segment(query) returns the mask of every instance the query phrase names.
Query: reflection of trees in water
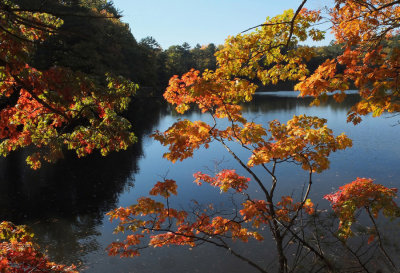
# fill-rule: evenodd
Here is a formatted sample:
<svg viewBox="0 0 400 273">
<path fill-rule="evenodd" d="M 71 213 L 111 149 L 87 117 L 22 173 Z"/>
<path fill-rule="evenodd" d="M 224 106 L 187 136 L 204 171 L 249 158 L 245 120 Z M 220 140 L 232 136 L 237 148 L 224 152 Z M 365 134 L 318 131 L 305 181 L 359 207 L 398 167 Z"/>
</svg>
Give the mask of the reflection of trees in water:
<svg viewBox="0 0 400 273">
<path fill-rule="evenodd" d="M 147 101 L 146 104 L 139 102 L 133 104 L 130 111 L 127 115 L 132 117 L 135 132 L 140 140 L 126 151 L 111 154 L 106 157 L 95 154 L 85 158 L 78 159 L 73 152 L 66 152 L 66 158 L 52 165 L 45 164 L 40 170 L 36 171 L 29 169 L 25 162 L 26 155 L 24 151 L 15 152 L 5 159 L 0 159 L 0 220 L 12 221 L 17 224 L 29 224 L 35 233 L 39 243 L 48 248 L 50 253 L 55 259 L 65 262 L 77 261 L 85 253 L 96 250 L 98 246 L 95 235 L 98 235 L 97 228 L 102 222 L 104 214 L 116 206 L 119 196 L 128 185 L 133 182 L 133 176 L 138 170 L 137 161 L 143 153 L 143 149 L 141 141 L 144 135 L 150 132 L 159 121 L 161 114 L 165 107 Z M 139 117 L 136 122 L 134 117 Z"/>
<path fill-rule="evenodd" d="M 246 103 L 242 105 L 244 113 L 265 113 L 274 111 L 287 112 L 294 112 L 295 109 L 299 107 L 308 107 L 313 100 L 313 98 L 309 97 L 300 98 L 294 97 L 289 97 L 269 95 L 255 95 L 253 101 Z M 337 103 L 331 95 L 326 102 L 321 102 L 321 107 L 327 107 L 327 104 L 331 110 L 336 111 L 348 111 L 355 103 L 359 101 L 359 94 L 349 94 L 346 98 L 342 103 Z"/>
</svg>

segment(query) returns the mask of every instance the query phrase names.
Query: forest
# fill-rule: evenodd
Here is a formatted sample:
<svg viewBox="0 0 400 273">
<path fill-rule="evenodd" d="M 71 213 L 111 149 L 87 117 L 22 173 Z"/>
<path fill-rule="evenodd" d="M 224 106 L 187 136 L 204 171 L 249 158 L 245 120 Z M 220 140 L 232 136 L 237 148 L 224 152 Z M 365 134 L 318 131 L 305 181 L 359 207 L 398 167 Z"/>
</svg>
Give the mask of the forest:
<svg viewBox="0 0 400 273">
<path fill-rule="evenodd" d="M 174 121 L 169 127 L 147 134 L 164 149 L 163 158 L 173 163 L 187 161 L 218 146 L 234 162 L 230 166 L 194 172 L 192 181 L 199 187 L 206 184 L 231 197 L 229 212 L 216 206 L 195 201 L 190 207 L 174 206 L 181 185 L 173 178 L 165 176 L 154 182 L 148 196 L 141 196 L 129 206 L 116 206 L 116 197 L 107 206 L 107 218 L 116 225 L 114 232 L 123 234 L 103 250 L 106 255 L 137 259 L 145 250 L 167 246 L 185 246 L 191 249 L 207 245 L 222 249 L 246 264 L 255 272 L 399 272 L 398 246 L 385 237 L 385 223 L 392 223 L 398 227 L 400 211 L 396 201 L 397 189 L 371 177 L 354 177 L 323 197 L 331 207 L 322 209 L 311 199 L 315 178 L 331 168 L 331 157 L 353 147 L 353 140 L 347 135 L 334 132 L 326 118 L 304 114 L 295 115 L 287 121 L 272 120 L 260 125 L 245 114 L 246 104 L 257 100 L 257 93 L 299 90 L 299 97 L 310 98 L 309 104 L 318 106 L 329 101 L 347 106 L 346 121 L 356 125 L 371 117 L 377 118 L 387 115 L 396 118 L 400 110 L 400 33 L 400 0 L 335 0 L 328 17 L 335 40 L 326 46 L 308 46 L 306 40 L 323 41 L 326 32 L 317 27 L 323 19 L 321 11 L 303 8 L 307 0 L 251 29 L 227 39 L 223 45 L 174 45 L 164 49 L 150 36 L 137 41 L 131 32 L 130 26 L 123 22 L 123 14 L 111 1 L 103 0 L 0 0 L 0 155 L 8 158 L 22 152 L 29 168 L 37 171 L 66 161 L 72 155 L 75 160 L 93 156 L 111 157 L 140 143 L 145 136 L 138 125 L 150 123 L 151 115 L 142 111 L 151 106 L 167 103 Z M 0 218 L 0 272 L 78 272 L 82 269 L 47 255 L 26 224 Z M 301 192 L 295 194 L 281 178 L 281 169 L 289 165 L 306 176 Z M 254 255 L 237 244 L 272 241 L 273 264 Z M 200 120 L 187 119 L 186 113 L 198 113 Z M 357 98 L 349 101 L 348 90 L 356 90 Z"/>
</svg>

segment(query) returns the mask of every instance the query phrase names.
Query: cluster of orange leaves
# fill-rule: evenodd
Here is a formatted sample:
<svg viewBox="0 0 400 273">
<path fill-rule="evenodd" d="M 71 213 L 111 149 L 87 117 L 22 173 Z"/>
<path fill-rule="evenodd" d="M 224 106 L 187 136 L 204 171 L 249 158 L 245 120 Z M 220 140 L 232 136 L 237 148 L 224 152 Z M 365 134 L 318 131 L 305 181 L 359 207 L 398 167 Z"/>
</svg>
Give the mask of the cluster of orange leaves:
<svg viewBox="0 0 400 273">
<path fill-rule="evenodd" d="M 173 180 L 167 179 L 162 182 L 157 182 L 154 186 L 150 192 L 150 195 L 158 195 L 162 196 L 166 198 L 171 196 L 171 194 L 176 195 L 177 195 L 177 186 L 175 181 Z"/>
<path fill-rule="evenodd" d="M 360 209 L 365 209 L 370 212 L 376 219 L 381 211 L 384 216 L 392 218 L 400 216 L 400 209 L 397 205 L 394 200 L 397 196 L 397 189 L 393 188 L 388 188 L 382 185 L 373 183 L 373 179 L 363 178 L 358 178 L 352 182 L 340 187 L 338 191 L 334 193 L 326 195 L 324 198 L 331 202 L 333 208 L 340 220 L 339 231 L 339 235 L 346 238 L 352 235 L 351 226 L 356 220 L 356 212 Z"/>
<path fill-rule="evenodd" d="M 208 143 L 211 142 L 211 138 L 210 133 L 211 127 L 204 122 L 200 121 L 192 122 L 188 120 L 184 120 L 177 122 L 170 128 L 165 132 L 157 132 L 152 136 L 158 141 L 165 146 L 169 145 L 169 152 L 163 156 L 174 163 L 177 159 L 181 161 L 188 157 L 192 156 L 195 149 L 199 149 L 203 144 L 205 148 L 208 148 Z"/>
<path fill-rule="evenodd" d="M 190 109 L 190 104 L 195 103 L 203 113 L 214 109 L 217 118 L 222 118 L 226 117 L 226 107 L 232 107 L 234 103 L 243 100 L 250 100 L 252 95 L 255 91 L 256 85 L 247 81 L 242 81 L 236 78 L 231 80 L 226 78 L 221 71 L 214 71 L 206 70 L 201 76 L 199 71 L 193 69 L 182 76 L 181 79 L 176 75 L 171 78 L 168 86 L 164 94 L 164 98 L 173 105 L 176 105 L 177 112 L 182 113 Z M 235 107 L 229 109 L 232 115 L 235 116 Z"/>
<path fill-rule="evenodd" d="M 400 51 L 396 45 L 392 46 L 396 39 L 394 35 L 398 35 L 398 19 L 400 15 L 400 8 L 396 1 L 376 0 L 368 0 L 363 2 L 352 0 L 336 0 L 336 5 L 330 10 L 336 42 L 343 45 L 344 50 L 342 55 L 332 60 L 326 60 L 310 77 L 305 77 L 295 88 L 301 91 L 301 95 L 311 95 L 316 97 L 339 90 L 340 92 L 334 95 L 335 99 L 340 102 L 344 100 L 346 90 L 353 84 L 363 99 L 353 106 L 348 116 L 348 120 L 356 124 L 360 122 L 362 116 L 372 112 L 374 116 L 380 116 L 384 111 L 393 112 L 400 112 L 399 93 Z M 338 66 L 344 67 L 343 73 L 338 72 Z M 318 97 L 315 103 L 319 103 Z"/>
<path fill-rule="evenodd" d="M 163 203 L 147 197 L 143 197 L 137 200 L 137 204 L 125 208 L 121 207 L 109 212 L 110 222 L 118 218 L 119 222 L 115 232 L 122 232 L 129 231 L 133 233 L 127 236 L 123 242 L 114 242 L 108 246 L 109 255 L 119 255 L 123 257 L 132 257 L 140 255 L 140 250 L 148 246 L 157 247 L 168 245 L 187 245 L 193 247 L 199 242 L 210 240 L 219 236 L 229 236 L 233 239 L 246 242 L 251 238 L 258 240 L 264 240 L 263 236 L 247 227 L 243 223 L 250 222 L 252 227 L 259 228 L 260 224 L 267 225 L 272 218 L 267 203 L 263 200 L 247 200 L 242 204 L 243 208 L 239 212 L 243 220 L 233 220 L 218 216 L 213 216 L 213 207 L 192 215 L 194 219 L 185 211 L 176 210 Z M 217 187 L 224 191 L 232 189 L 238 192 L 245 190 L 250 179 L 237 175 L 234 170 L 224 170 L 213 177 L 198 172 L 194 175 L 198 184 L 205 182 Z M 289 222 L 291 213 L 297 212 L 301 206 L 309 215 L 314 213 L 313 203 L 308 199 L 303 204 L 299 202 L 295 203 L 291 197 L 285 195 L 277 205 L 276 213 L 278 220 Z M 167 179 L 162 182 L 158 182 L 150 191 L 150 195 L 159 195 L 168 200 L 171 195 L 177 195 L 177 186 L 174 180 Z M 144 245 L 144 234 L 149 234 L 149 241 Z"/>
<path fill-rule="evenodd" d="M 188 245 L 192 247 L 205 238 L 212 236 L 225 236 L 229 234 L 231 238 L 240 240 L 247 242 L 251 237 L 261 241 L 263 238 L 258 232 L 250 230 L 242 225 L 240 221 L 236 221 L 217 216 L 214 217 L 207 214 L 207 210 L 195 214 L 192 220 L 186 211 L 178 211 L 161 202 L 159 202 L 147 197 L 143 197 L 138 199 L 136 204 L 126 208 L 118 208 L 108 213 L 110 220 L 119 219 L 119 224 L 115 231 L 120 232 L 130 231 L 134 233 L 128 236 L 123 242 L 115 242 L 110 245 L 108 249 L 110 255 L 120 255 L 123 257 L 131 257 L 139 255 L 139 250 L 144 247 L 142 241 L 146 233 L 150 234 L 147 246 L 160 247 L 166 245 Z M 164 182 L 158 182 L 149 193 L 152 195 L 159 195 L 167 199 L 173 194 L 176 195 L 177 186 L 175 181 L 166 179 Z M 231 183 L 236 185 L 249 179 L 238 177 L 238 183 Z M 226 179 L 233 180 L 231 173 L 231 177 Z M 211 206 L 208 210 L 214 210 Z M 224 176 L 230 176 L 229 173 Z M 243 215 L 247 212 L 243 211 Z"/>
<path fill-rule="evenodd" d="M 50 261 L 44 254 L 39 251 L 37 246 L 33 243 L 33 235 L 27 232 L 24 226 L 16 226 L 8 222 L 0 222 L 0 272 L 15 273 L 31 272 L 32 273 L 41 273 L 45 272 L 52 273 L 77 273 L 74 266 L 61 265 Z"/>
<path fill-rule="evenodd" d="M 196 184 L 201 185 L 202 181 L 208 183 L 213 186 L 220 188 L 221 192 L 226 192 L 230 189 L 233 189 L 238 192 L 242 192 L 248 188 L 248 183 L 250 182 L 250 178 L 243 177 L 238 175 L 235 170 L 223 170 L 214 177 L 209 176 L 209 175 L 198 172 L 194 174 Z"/>
<path fill-rule="evenodd" d="M 293 198 L 290 196 L 282 196 L 280 201 L 277 204 L 277 208 L 276 213 L 278 220 L 286 222 L 290 222 L 291 220 L 291 213 L 296 212 L 301 208 L 308 214 L 311 215 L 315 212 L 314 208 L 314 204 L 312 203 L 310 199 L 306 199 L 304 203 L 300 202 L 294 202 Z"/>
<path fill-rule="evenodd" d="M 292 159 L 300 163 L 305 170 L 311 171 L 321 172 L 329 167 L 329 163 L 328 156 L 333 152 L 351 147 L 353 141 L 343 134 L 335 137 L 331 129 L 327 128 L 326 124 L 326 120 L 316 117 L 311 117 L 304 115 L 295 116 L 285 124 L 275 120 L 269 123 L 270 129 L 268 130 L 271 134 L 270 140 L 263 145 L 259 145 L 254 149 L 248 162 L 248 166 L 264 164 L 276 159 L 283 160 Z"/>
<path fill-rule="evenodd" d="M 270 220 L 272 220 L 268 203 L 264 200 L 248 200 L 242 204 L 243 208 L 240 213 L 243 217 L 243 221 L 250 222 L 253 227 L 258 228 L 262 225 L 268 225 Z M 306 202 L 295 202 L 291 196 L 282 196 L 281 201 L 277 202 L 275 209 L 276 220 L 283 222 L 290 223 L 293 213 L 297 213 L 300 209 L 304 210 L 307 214 L 311 215 L 315 213 L 314 205 L 309 198 L 304 201 Z"/>
</svg>

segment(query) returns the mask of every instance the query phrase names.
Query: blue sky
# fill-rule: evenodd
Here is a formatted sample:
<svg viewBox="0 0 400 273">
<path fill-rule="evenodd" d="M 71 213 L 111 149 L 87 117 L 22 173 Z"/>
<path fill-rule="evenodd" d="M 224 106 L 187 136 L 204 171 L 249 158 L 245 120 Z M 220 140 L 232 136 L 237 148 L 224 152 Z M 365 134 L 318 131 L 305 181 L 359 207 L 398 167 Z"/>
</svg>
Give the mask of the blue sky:
<svg viewBox="0 0 400 273">
<path fill-rule="evenodd" d="M 193 47 L 198 43 L 202 45 L 210 43 L 222 44 L 228 35 L 235 35 L 250 27 L 263 23 L 268 15 L 271 17 L 281 13 L 286 9 L 292 8 L 296 10 L 301 1 L 299 0 L 189 0 L 113 0 L 116 7 L 122 11 L 123 16 L 122 21 L 129 23 L 132 33 L 138 41 L 147 36 L 151 36 L 155 38 L 161 46 L 165 49 L 172 45 L 180 44 L 187 42 Z M 322 8 L 331 2 L 330 0 L 309 0 L 305 6 L 309 8 Z M 332 39 L 332 35 L 328 35 L 326 45 Z"/>
</svg>

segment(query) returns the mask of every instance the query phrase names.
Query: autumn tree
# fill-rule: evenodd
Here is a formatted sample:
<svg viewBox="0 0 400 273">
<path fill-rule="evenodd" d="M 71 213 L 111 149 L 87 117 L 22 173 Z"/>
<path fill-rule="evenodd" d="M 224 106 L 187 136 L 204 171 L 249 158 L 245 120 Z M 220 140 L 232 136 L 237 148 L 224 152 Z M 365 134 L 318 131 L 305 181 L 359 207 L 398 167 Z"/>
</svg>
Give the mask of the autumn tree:
<svg viewBox="0 0 400 273">
<path fill-rule="evenodd" d="M 130 207 L 116 209 L 109 213 L 111 220 L 118 219 L 119 223 L 116 232 L 129 232 L 125 241 L 111 244 L 109 250 L 110 255 L 137 256 L 143 248 L 170 245 L 187 245 L 192 247 L 202 243 L 208 243 L 227 250 L 261 272 L 270 272 L 264 266 L 243 255 L 232 247 L 231 240 L 247 242 L 251 239 L 262 240 L 266 234 L 261 232 L 266 226 L 275 242 L 279 272 L 295 272 L 299 261 L 307 261 L 307 255 L 289 259 L 286 246 L 293 244 L 306 249 L 323 269 L 330 271 L 340 270 L 340 266 L 329 259 L 318 239 L 310 241 L 305 238 L 302 224 L 306 214 L 315 215 L 315 208 L 308 197 L 312 186 L 312 176 L 329 168 L 329 154 L 351 146 L 351 140 L 343 134 L 335 137 L 324 119 L 302 115 L 294 117 L 285 123 L 274 120 L 266 126 L 248 121 L 243 117 L 239 103 L 251 100 L 259 82 L 263 84 L 275 84 L 280 81 L 297 81 L 302 95 L 315 95 L 317 104 L 327 93 L 339 90 L 334 96 L 338 101 L 342 101 L 351 83 L 359 89 L 362 100 L 353 107 L 349 114 L 349 120 L 358 123 L 361 115 L 373 112 L 375 116 L 385 111 L 398 112 L 398 47 L 385 48 L 381 45 L 395 34 L 398 28 L 400 8 L 399 1 L 374 0 L 368 1 L 336 0 L 334 7 L 329 10 L 338 45 L 344 49 L 337 58 L 325 61 L 311 76 L 306 64 L 315 54 L 315 48 L 298 45 L 308 39 L 318 41 L 324 39 L 324 33 L 315 27 L 321 20 L 320 12 L 304 9 L 304 0 L 296 11 L 289 10 L 248 31 L 227 39 L 223 48 L 216 53 L 217 69 L 202 72 L 192 70 L 179 77 L 173 76 L 163 97 L 176 108 L 176 112 L 183 113 L 196 105 L 203 113 L 212 116 L 213 122 L 179 120 L 164 132 L 157 132 L 152 136 L 170 150 L 163 156 L 173 162 L 191 157 L 198 148 L 208 148 L 212 142 L 220 143 L 248 175 L 244 176 L 234 169 L 224 169 L 214 174 L 194 173 L 194 182 L 200 185 L 206 183 L 218 188 L 223 192 L 233 192 L 242 197 L 240 206 L 236 207 L 231 215 L 220 215 L 215 207 L 197 208 L 191 211 L 174 209 L 170 205 L 170 199 L 177 194 L 177 183 L 169 178 L 158 182 L 149 193 L 157 198 L 143 197 Z M 333 233 L 357 261 L 360 268 L 369 272 L 365 262 L 345 243 L 350 234 L 350 227 L 355 219 L 356 211 L 364 208 L 371 217 L 377 236 L 370 237 L 370 243 L 376 239 L 382 244 L 375 220 L 382 211 L 385 216 L 397 217 L 399 210 L 394 200 L 396 191 L 374 183 L 369 179 L 358 179 L 344 187 L 338 192 L 327 196 L 340 220 L 339 233 Z M 302 195 L 299 199 L 289 195 L 279 196 L 275 194 L 280 185 L 276 170 L 284 163 L 292 163 L 300 166 L 308 175 L 308 182 Z M 254 198 L 247 187 L 253 182 L 263 194 L 263 199 Z M 240 158 L 235 151 L 235 142 L 249 153 L 249 159 Z M 394 262 L 381 247 L 386 257 L 392 264 L 392 269 L 397 270 Z M 259 172 L 263 171 L 271 178 L 266 180 Z M 344 66 L 344 72 L 340 73 L 339 66 Z"/>
<path fill-rule="evenodd" d="M 262 240 L 263 236 L 259 230 L 268 227 L 275 241 L 279 260 L 279 272 L 286 272 L 290 266 L 284 249 L 288 239 L 294 236 L 301 245 L 306 245 L 326 267 L 333 267 L 320 251 L 306 242 L 293 230 L 301 216 L 303 211 L 310 214 L 314 212 L 313 205 L 308 196 L 311 189 L 313 172 L 321 172 L 329 167 L 329 153 L 351 146 L 351 141 L 344 135 L 335 137 L 332 131 L 326 127 L 326 120 L 316 117 L 296 116 L 285 124 L 272 120 L 267 128 L 246 120 L 241 113 L 241 108 L 237 103 L 250 100 L 257 87 L 251 79 L 258 79 L 265 84 L 274 83 L 280 80 L 296 80 L 308 74 L 304 62 L 312 56 L 312 48 L 298 47 L 297 43 L 310 37 L 316 40 L 322 39 L 323 35 L 319 30 L 308 27 L 319 20 L 319 13 L 299 8 L 296 12 L 291 9 L 282 15 L 269 19 L 263 28 L 248 34 L 242 34 L 228 39 L 222 49 L 216 53 L 218 67 L 215 71 L 207 70 L 202 73 L 192 70 L 181 77 L 175 76 L 170 80 L 169 86 L 164 95 L 167 101 L 175 105 L 177 112 L 183 113 L 196 104 L 202 112 L 210 115 L 215 123 L 209 124 L 202 121 L 192 122 L 188 120 L 178 121 L 165 132 L 155 132 L 154 138 L 170 149 L 164 156 L 173 162 L 193 156 L 194 151 L 202 147 L 207 148 L 211 142 L 218 142 L 232 155 L 247 173 L 249 177 L 241 176 L 233 169 L 224 169 L 214 175 L 202 173 L 193 174 L 197 184 L 207 183 L 219 188 L 222 192 L 233 191 L 243 196 L 241 207 L 230 217 L 217 215 L 212 207 L 204 212 L 197 210 L 190 214 L 185 211 L 173 209 L 169 205 L 169 198 L 178 191 L 175 181 L 169 179 L 157 183 L 149 194 L 165 197 L 165 203 L 146 197 L 139 199 L 137 204 L 127 208 L 120 208 L 110 213 L 111 219 L 120 218 L 119 231 L 133 231 L 134 235 L 128 235 L 126 241 L 114 243 L 108 248 L 111 254 L 120 254 L 124 256 L 134 256 L 139 254 L 139 250 L 148 245 L 157 247 L 170 244 L 195 246 L 203 241 L 228 250 L 233 254 L 263 272 L 267 272 L 263 266 L 252 261 L 250 257 L 245 257 L 230 246 L 230 239 L 239 240 L 246 242 L 250 239 Z M 275 191 L 279 184 L 276 169 L 285 162 L 292 162 L 301 166 L 308 174 L 308 184 L 304 193 L 298 201 L 290 196 L 275 197 Z M 232 142 L 237 142 L 252 155 L 246 160 L 239 158 L 232 147 Z M 264 199 L 255 199 L 247 189 L 250 181 L 256 184 L 263 193 Z M 271 178 L 270 182 L 265 180 L 254 170 L 258 167 L 263 169 Z M 146 244 L 142 231 L 152 233 Z M 219 120 L 228 120 L 228 126 L 222 128 Z"/>
<path fill-rule="evenodd" d="M 88 75 L 59 66 L 54 66 L 41 70 L 31 66 L 32 55 L 37 46 L 56 34 L 63 21 L 54 15 L 36 10 L 32 10 L 16 5 L 11 1 L 0 2 L 0 34 L 1 38 L 0 53 L 0 153 L 4 156 L 17 149 L 28 147 L 31 153 L 26 160 L 34 168 L 39 168 L 42 161 L 52 162 L 63 157 L 63 148 L 74 149 L 78 156 L 84 156 L 96 149 L 103 155 L 115 150 L 125 149 L 135 141 L 135 135 L 129 131 L 131 126 L 129 122 L 118 114 L 127 108 L 130 96 L 134 94 L 137 86 L 124 78 L 110 74 L 103 76 L 106 84 L 100 85 L 93 81 Z M 99 16 L 103 16 L 103 20 L 114 20 L 113 15 L 104 10 L 99 12 Z"/>
</svg>

